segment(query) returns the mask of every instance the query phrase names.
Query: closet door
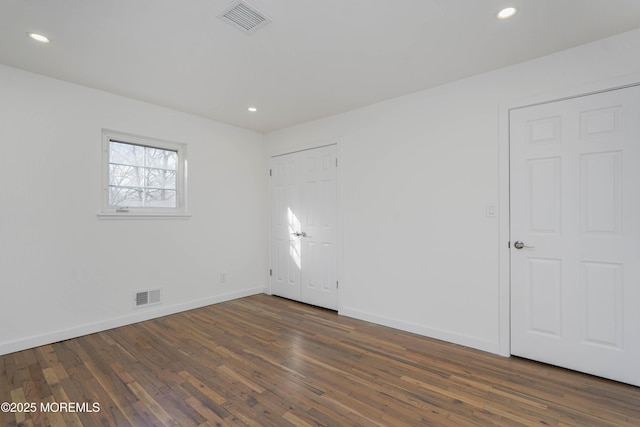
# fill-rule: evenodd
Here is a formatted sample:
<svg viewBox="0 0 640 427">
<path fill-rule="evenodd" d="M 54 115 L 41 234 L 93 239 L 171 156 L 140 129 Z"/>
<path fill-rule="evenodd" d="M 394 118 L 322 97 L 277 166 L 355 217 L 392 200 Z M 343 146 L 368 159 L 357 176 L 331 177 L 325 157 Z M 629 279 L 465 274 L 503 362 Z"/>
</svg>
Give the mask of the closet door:
<svg viewBox="0 0 640 427">
<path fill-rule="evenodd" d="M 337 178 L 336 145 L 323 147 L 272 157 L 271 162 L 271 184 L 272 228 L 271 255 L 271 293 L 277 295 L 303 302 L 335 310 L 338 308 L 336 265 L 337 254 L 336 250 Z"/>
</svg>

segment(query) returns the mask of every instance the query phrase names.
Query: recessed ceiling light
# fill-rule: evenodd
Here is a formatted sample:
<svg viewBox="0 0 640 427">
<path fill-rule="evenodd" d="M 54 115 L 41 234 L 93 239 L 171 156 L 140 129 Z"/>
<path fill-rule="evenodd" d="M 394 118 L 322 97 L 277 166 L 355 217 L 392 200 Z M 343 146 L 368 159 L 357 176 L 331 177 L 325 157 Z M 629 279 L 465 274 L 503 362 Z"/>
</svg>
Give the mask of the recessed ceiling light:
<svg viewBox="0 0 640 427">
<path fill-rule="evenodd" d="M 517 11 L 517 9 L 513 7 L 508 7 L 499 11 L 496 15 L 498 19 L 506 19 L 511 17 L 515 15 Z"/>
<path fill-rule="evenodd" d="M 257 112 L 257 108 L 255 107 L 249 107 L 248 110 L 250 112 Z"/>
<path fill-rule="evenodd" d="M 37 33 L 29 32 L 26 34 L 32 39 L 42 43 L 48 43 L 51 41 L 45 36 Z"/>
</svg>

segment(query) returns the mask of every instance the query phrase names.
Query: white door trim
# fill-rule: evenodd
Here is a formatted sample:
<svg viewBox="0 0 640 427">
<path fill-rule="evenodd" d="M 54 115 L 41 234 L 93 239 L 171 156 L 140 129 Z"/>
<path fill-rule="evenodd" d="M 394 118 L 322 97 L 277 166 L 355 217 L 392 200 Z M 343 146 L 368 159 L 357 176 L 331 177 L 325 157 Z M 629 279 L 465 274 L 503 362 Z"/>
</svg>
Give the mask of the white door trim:
<svg viewBox="0 0 640 427">
<path fill-rule="evenodd" d="M 336 156 L 338 163 L 336 174 L 337 183 L 336 188 L 336 278 L 339 284 L 337 291 L 337 310 L 340 315 L 342 309 L 340 291 L 342 287 L 343 267 L 343 247 L 344 249 L 343 216 L 342 183 L 343 175 L 342 171 L 343 167 L 341 159 L 341 144 L 336 141 L 325 140 L 312 143 L 302 143 L 298 145 L 267 151 L 268 166 L 270 170 L 271 166 L 271 159 L 275 157 L 316 149 L 332 145 L 336 145 Z M 273 239 L 272 233 L 273 207 L 272 205 L 273 199 L 271 183 L 269 175 L 268 195 L 269 193 L 268 240 L 266 247 L 269 263 L 269 269 L 272 269 L 273 262 L 272 255 L 271 246 Z M 272 296 L 270 271 L 267 271 L 267 284 L 265 292 Z"/>
<path fill-rule="evenodd" d="M 556 90 L 540 95 L 507 103 L 500 105 L 499 124 L 500 133 L 499 138 L 499 240 L 500 244 L 499 253 L 499 331 L 498 354 L 507 357 L 511 355 L 510 320 L 510 250 L 508 246 L 510 239 L 510 188 L 509 114 L 511 110 L 519 108 L 589 95 L 621 88 L 640 85 L 640 73 L 632 74 L 576 87 Z"/>
</svg>

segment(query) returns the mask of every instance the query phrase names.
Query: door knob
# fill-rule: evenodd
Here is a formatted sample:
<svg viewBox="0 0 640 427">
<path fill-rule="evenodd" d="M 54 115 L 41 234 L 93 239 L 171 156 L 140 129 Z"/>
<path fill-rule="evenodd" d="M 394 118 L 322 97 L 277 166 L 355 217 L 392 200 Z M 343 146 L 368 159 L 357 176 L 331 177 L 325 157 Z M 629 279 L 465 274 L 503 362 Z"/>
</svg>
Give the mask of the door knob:
<svg viewBox="0 0 640 427">
<path fill-rule="evenodd" d="M 514 247 L 517 249 L 524 249 L 522 248 L 532 249 L 535 247 L 533 246 L 527 246 L 521 241 L 517 241 L 515 242 L 514 243 Z"/>
</svg>

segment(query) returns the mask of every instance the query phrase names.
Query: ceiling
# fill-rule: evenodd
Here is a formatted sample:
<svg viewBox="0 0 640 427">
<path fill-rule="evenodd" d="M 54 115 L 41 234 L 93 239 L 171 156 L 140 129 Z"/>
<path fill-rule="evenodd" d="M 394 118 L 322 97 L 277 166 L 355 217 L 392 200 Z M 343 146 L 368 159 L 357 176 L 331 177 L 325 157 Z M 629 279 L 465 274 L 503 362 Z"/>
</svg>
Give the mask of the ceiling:
<svg viewBox="0 0 640 427">
<path fill-rule="evenodd" d="M 261 132 L 267 132 L 328 116 L 527 60 L 640 27 L 640 0 L 245 0 L 273 20 L 253 34 L 245 34 L 217 17 L 232 2 L 228 0 L 0 0 L 0 63 Z M 509 20 L 497 20 L 496 12 L 506 6 L 518 7 L 518 13 Z M 26 32 L 39 32 L 51 38 L 51 44 L 40 44 L 28 38 Z M 247 112 L 249 105 L 259 108 L 257 112 Z"/>
</svg>

